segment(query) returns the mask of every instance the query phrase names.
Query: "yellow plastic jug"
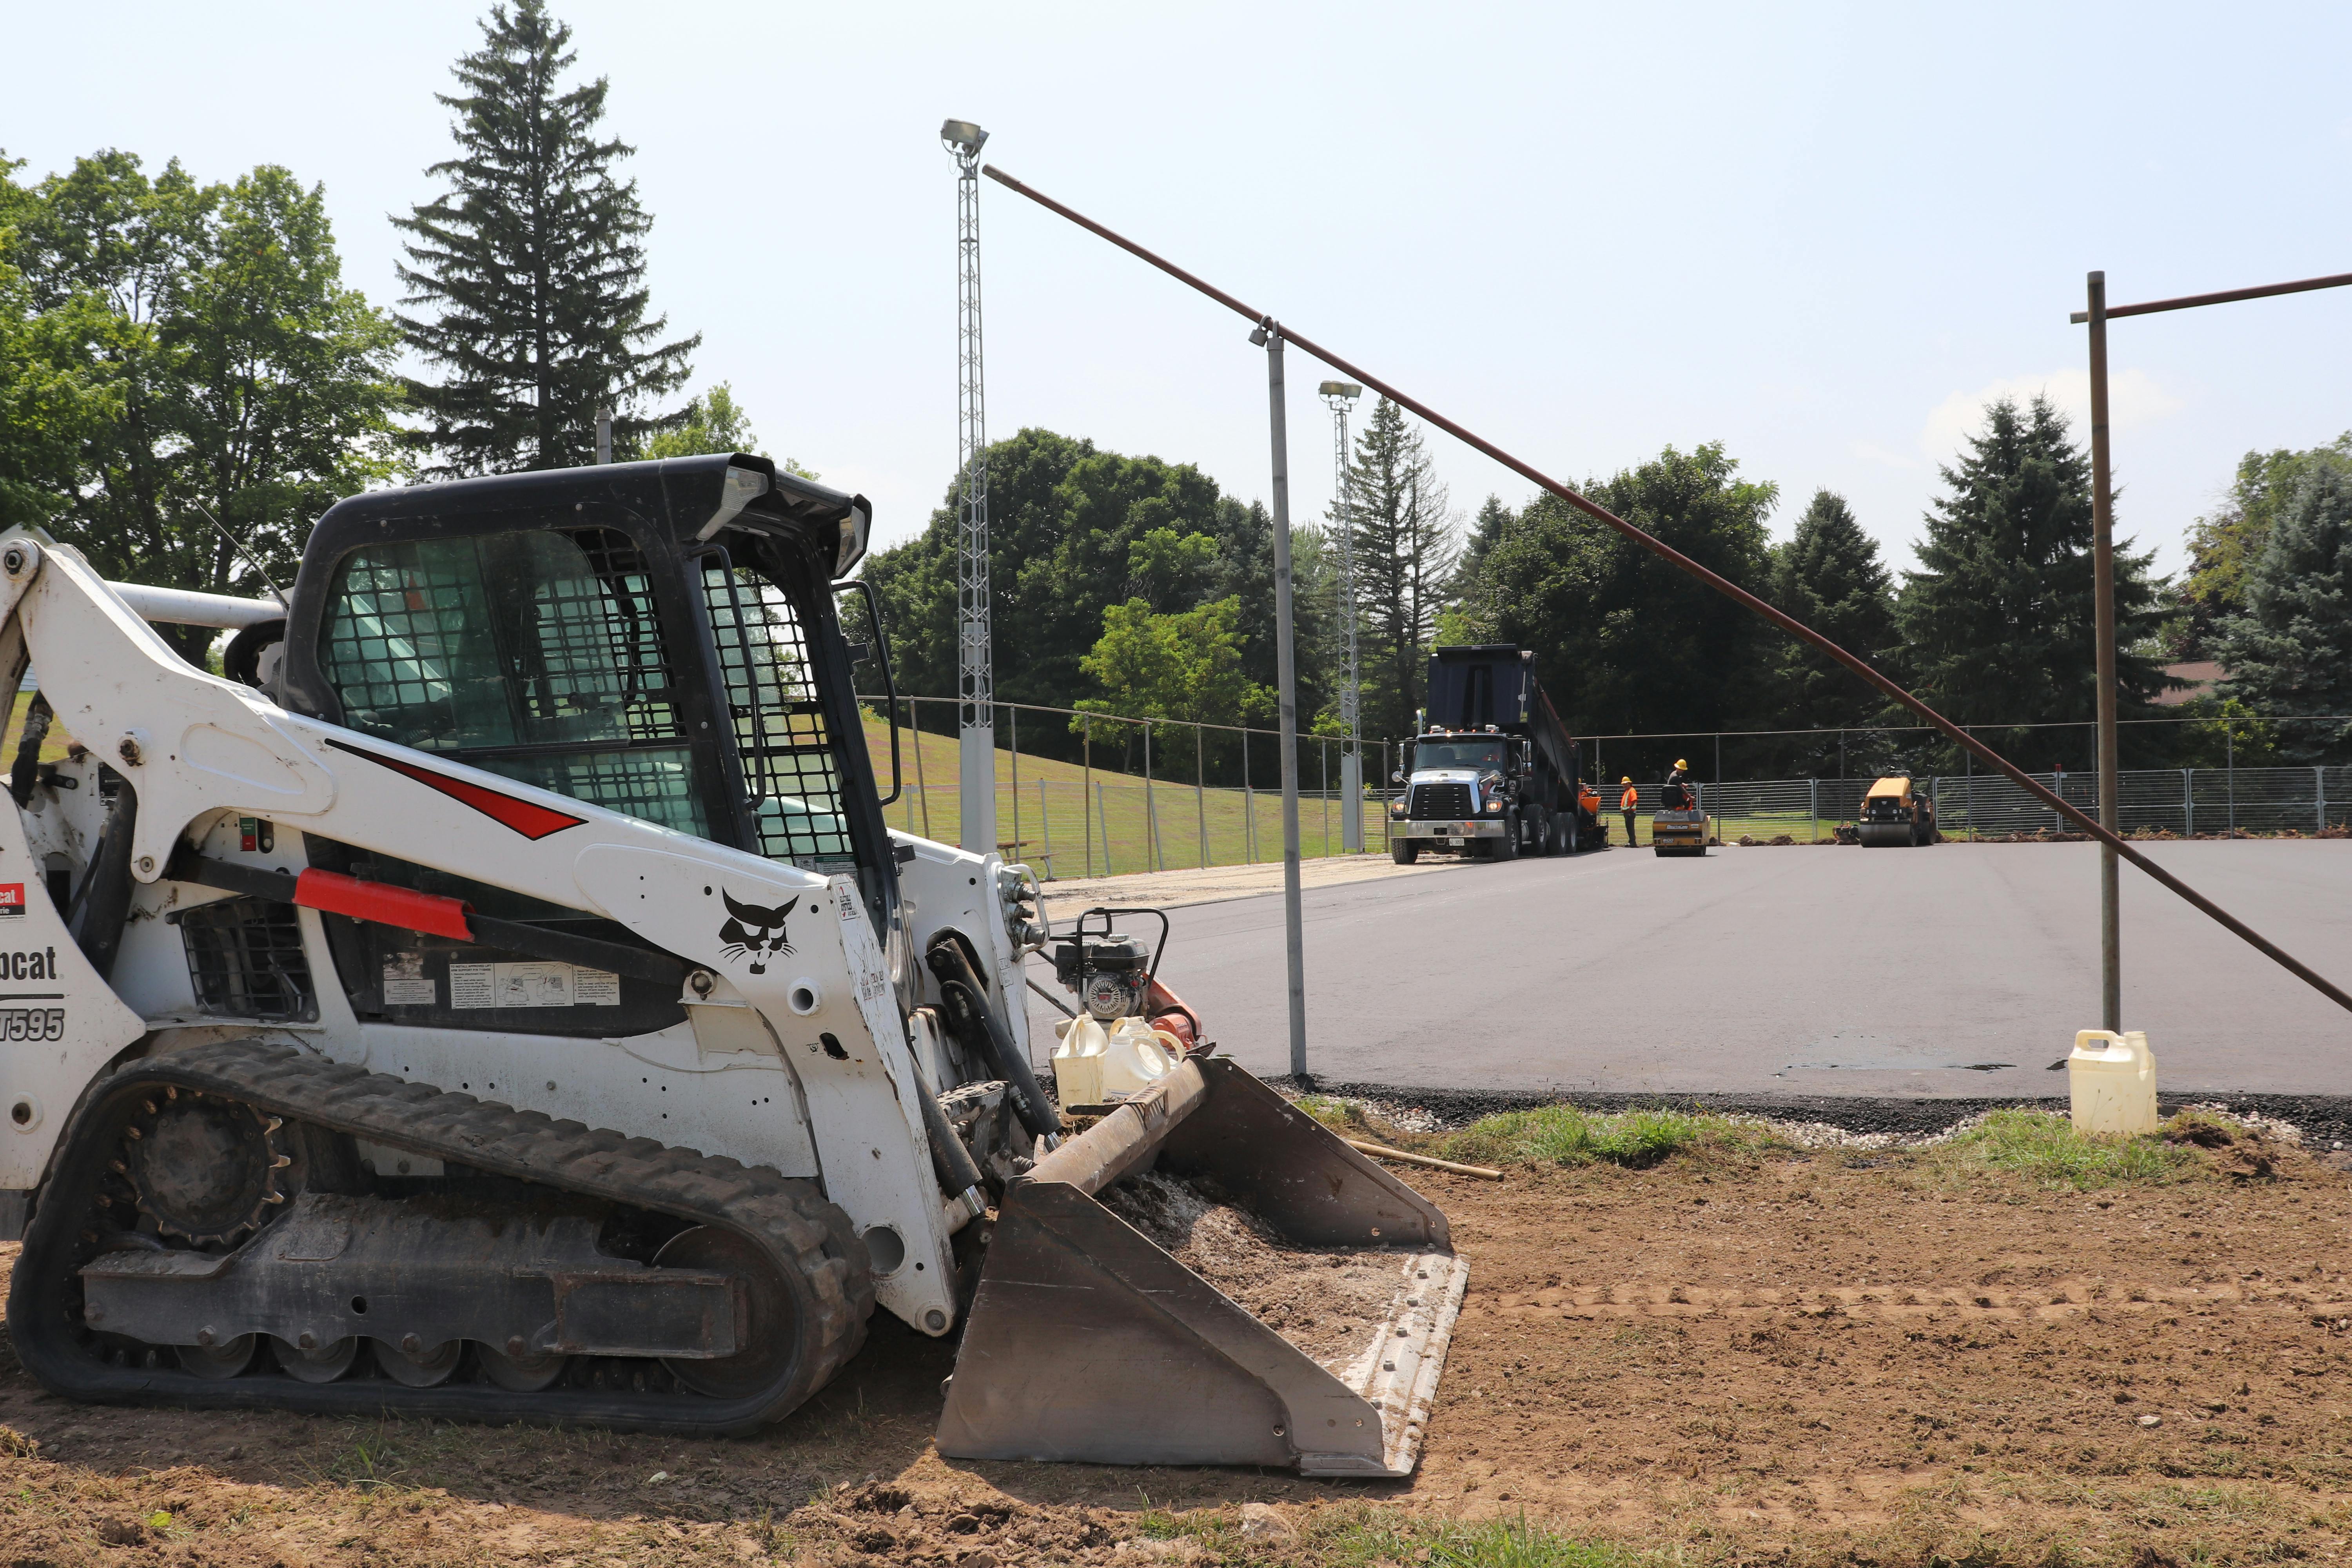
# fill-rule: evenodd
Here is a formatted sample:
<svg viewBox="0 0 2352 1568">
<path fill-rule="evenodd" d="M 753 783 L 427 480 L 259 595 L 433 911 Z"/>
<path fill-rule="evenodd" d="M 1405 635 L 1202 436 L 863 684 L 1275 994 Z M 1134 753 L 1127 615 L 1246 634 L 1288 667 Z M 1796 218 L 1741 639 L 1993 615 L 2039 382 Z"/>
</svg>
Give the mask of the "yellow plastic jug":
<svg viewBox="0 0 2352 1568">
<path fill-rule="evenodd" d="M 2128 1135 L 2152 1132 L 2158 1124 L 2156 1089 L 2156 1066 L 2144 1032 L 2131 1031 L 2120 1035 L 2100 1030 L 2079 1031 L 2068 1060 L 2072 1122 L 2077 1131 L 2088 1135 Z"/>
<path fill-rule="evenodd" d="M 1060 1037 L 1051 1058 L 1058 1102 L 1063 1108 L 1105 1103 L 1104 1075 L 1108 1038 L 1100 1024 L 1089 1015 L 1055 1024 L 1055 1032 Z"/>
</svg>

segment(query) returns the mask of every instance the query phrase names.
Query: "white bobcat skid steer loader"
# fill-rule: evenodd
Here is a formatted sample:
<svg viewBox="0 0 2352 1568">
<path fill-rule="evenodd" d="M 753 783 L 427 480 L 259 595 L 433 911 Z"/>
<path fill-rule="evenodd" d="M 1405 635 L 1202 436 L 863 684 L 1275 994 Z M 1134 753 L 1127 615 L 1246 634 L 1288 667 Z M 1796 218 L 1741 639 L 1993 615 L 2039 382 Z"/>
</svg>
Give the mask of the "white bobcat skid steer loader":
<svg viewBox="0 0 2352 1568">
<path fill-rule="evenodd" d="M 1014 1222 L 1041 1180 L 1118 1132 L 1059 1142 L 1060 1118 L 1032 1073 L 1021 962 L 1044 938 L 1024 910 L 1025 870 L 885 829 L 834 594 L 866 546 L 866 505 L 751 459 L 725 456 L 485 479 L 352 498 L 320 520 L 284 605 L 104 584 L 74 552 L 22 531 L 0 537 L 0 678 L 37 682 L 0 830 L 0 1238 L 23 1237 L 7 1309 L 16 1352 L 47 1388 L 94 1401 L 582 1422 L 679 1432 L 742 1433 L 792 1411 L 856 1353 L 877 1302 L 927 1335 L 957 1333 L 982 1282 L 992 1203 Z M 1291 1136 L 1219 1175 L 1245 1202 L 1266 1182 L 1385 1195 L 1371 1207 L 1419 1215 L 1412 1245 L 1444 1248 L 1436 1211 L 1277 1102 Z M 1339 1467 L 1396 1468 L 1410 1391 L 1312 1385 L 1313 1363 L 1253 1347 L 1258 1385 L 1355 1398 L 1372 1432 Z M 1191 1101 L 1117 1152 L 1131 1164 L 1185 1126 L 1201 1143 L 1226 1107 L 1257 1126 L 1270 1094 L 1190 1069 Z M 147 622 L 237 627 L 219 679 L 189 665 Z M 1034 1369 L 964 1357 L 957 1395 L 1009 1409 Z M 1091 1286 L 1105 1324 L 1160 1310 L 1108 1276 Z M 1285 1451 L 1309 1468 L 1347 1446 L 1301 1437 Z M 1120 1457 L 1055 1432 L 1046 1445 L 1071 1458 Z M 64 761 L 41 757 L 53 726 L 73 742 Z M 1442 1327 L 1413 1338 L 1442 1359 Z"/>
</svg>

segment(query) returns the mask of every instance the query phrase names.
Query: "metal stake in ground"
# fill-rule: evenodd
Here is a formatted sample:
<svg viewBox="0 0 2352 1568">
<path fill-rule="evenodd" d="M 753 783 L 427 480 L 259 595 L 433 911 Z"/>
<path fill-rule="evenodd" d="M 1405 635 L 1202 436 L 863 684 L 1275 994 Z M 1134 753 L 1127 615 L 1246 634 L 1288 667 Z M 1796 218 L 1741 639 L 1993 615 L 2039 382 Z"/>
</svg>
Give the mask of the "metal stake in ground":
<svg viewBox="0 0 2352 1568">
<path fill-rule="evenodd" d="M 2110 437 L 2104 271 L 2091 271 L 2087 277 L 2095 580 L 2095 656 L 2096 688 L 2096 759 L 2099 819 L 2111 834 L 2120 834 L 2117 713 L 2117 660 L 2112 539 Z M 2119 863 L 2115 847 L 2103 841 L 2100 847 L 2102 1028 L 2114 1033 L 2122 1031 L 2119 940 Z"/>
<path fill-rule="evenodd" d="M 1297 705 L 1293 631 L 1293 586 L 1288 511 L 1286 405 L 1282 333 L 1269 315 L 1251 334 L 1250 342 L 1267 349 L 1272 459 L 1272 521 L 1276 586 L 1278 717 L 1284 846 L 1285 923 L 1287 972 L 1290 1073 L 1303 1079 L 1307 1069 L 1303 962 Z"/>
</svg>

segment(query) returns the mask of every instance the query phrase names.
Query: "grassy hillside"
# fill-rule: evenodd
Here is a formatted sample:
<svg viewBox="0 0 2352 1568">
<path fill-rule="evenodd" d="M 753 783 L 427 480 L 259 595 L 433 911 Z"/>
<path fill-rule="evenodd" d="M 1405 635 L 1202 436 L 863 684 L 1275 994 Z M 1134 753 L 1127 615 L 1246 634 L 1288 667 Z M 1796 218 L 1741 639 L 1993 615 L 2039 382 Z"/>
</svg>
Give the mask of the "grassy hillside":
<svg viewBox="0 0 2352 1568">
<path fill-rule="evenodd" d="M 997 835 L 1004 851 L 1059 878 L 1279 859 L 1282 841 L 1280 797 L 1272 782 L 1245 797 L 1242 790 L 1159 780 L 1148 789 L 1138 776 L 1097 770 L 1089 778 L 1079 765 L 1019 752 L 1016 820 L 1015 752 L 997 751 Z M 899 727 L 902 795 L 885 813 L 891 826 L 952 843 L 957 837 L 961 799 L 957 741 Z M 1340 854 L 1346 803 L 1338 799 L 1336 752 L 1331 800 L 1313 795 L 1314 777 L 1302 780 L 1301 854 L 1309 858 Z M 887 788 L 890 727 L 869 718 L 866 742 Z M 1360 802 L 1367 849 L 1383 849 L 1381 805 Z"/>
</svg>

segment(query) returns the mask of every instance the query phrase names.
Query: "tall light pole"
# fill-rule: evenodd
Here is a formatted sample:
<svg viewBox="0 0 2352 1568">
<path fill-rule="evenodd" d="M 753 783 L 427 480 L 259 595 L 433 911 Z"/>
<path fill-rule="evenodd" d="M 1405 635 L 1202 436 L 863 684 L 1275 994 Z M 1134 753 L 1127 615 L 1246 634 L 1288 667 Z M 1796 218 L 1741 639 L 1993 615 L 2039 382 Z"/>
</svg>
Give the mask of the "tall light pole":
<svg viewBox="0 0 2352 1568">
<path fill-rule="evenodd" d="M 961 846 L 981 856 L 996 851 L 992 630 L 978 199 L 979 155 L 989 133 L 971 122 L 949 120 L 940 128 L 941 142 L 959 163 L 959 468 L 958 593 Z"/>
<path fill-rule="evenodd" d="M 1343 820 L 1343 849 L 1353 854 L 1363 850 L 1360 692 L 1358 643 L 1358 606 L 1354 567 L 1348 418 L 1353 401 L 1362 395 L 1361 384 L 1328 379 L 1320 384 L 1318 393 L 1335 414 L 1335 511 L 1339 541 L 1339 611 L 1342 623 L 1344 665 L 1340 692 L 1341 718 L 1347 732 L 1342 753 L 1342 795 L 1349 805 Z"/>
<path fill-rule="evenodd" d="M 1307 1071 L 1300 868 L 1301 864 L 1292 559 L 1289 534 L 1286 411 L 1282 334 L 1269 315 L 1251 333 L 1250 342 L 1267 353 L 1272 463 L 1271 488 L 1276 600 L 1278 719 L 1284 847 L 1284 879 L 1290 1073 L 1304 1079 Z"/>
</svg>

